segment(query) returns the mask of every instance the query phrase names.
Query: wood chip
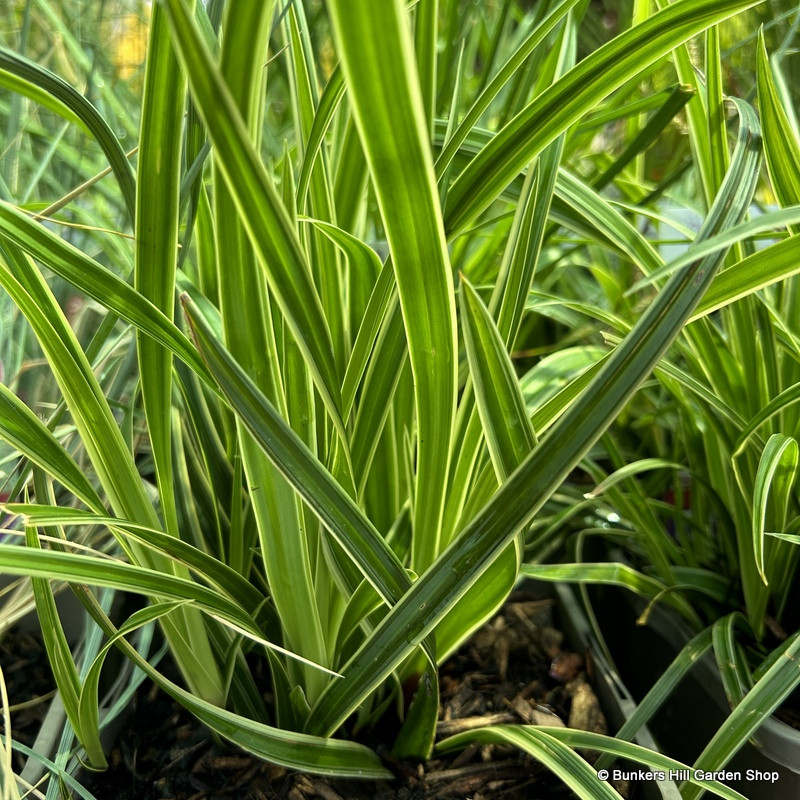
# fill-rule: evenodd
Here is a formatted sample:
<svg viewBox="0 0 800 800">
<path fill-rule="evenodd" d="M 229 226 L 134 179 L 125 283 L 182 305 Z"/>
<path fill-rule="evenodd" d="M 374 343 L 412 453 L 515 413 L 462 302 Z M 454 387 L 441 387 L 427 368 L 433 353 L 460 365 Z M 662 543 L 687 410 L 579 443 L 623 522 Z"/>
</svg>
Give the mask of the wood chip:
<svg viewBox="0 0 800 800">
<path fill-rule="evenodd" d="M 530 703 L 519 695 L 507 704 L 515 711 L 522 721 L 528 724 L 556 727 L 565 727 L 563 720 L 553 713 L 541 710 L 530 704 Z"/>
<path fill-rule="evenodd" d="M 592 688 L 584 678 L 578 678 L 571 687 L 573 695 L 568 724 L 572 728 L 577 728 L 591 732 L 604 734 L 608 732 L 608 726 L 598 700 Z"/>
<path fill-rule="evenodd" d="M 343 800 L 343 798 L 328 784 L 316 779 L 312 781 L 312 791 L 322 800 Z"/>
<path fill-rule="evenodd" d="M 437 736 L 442 737 L 453 735 L 461 732 L 498 724 L 511 724 L 517 721 L 516 715 L 506 712 L 501 712 L 494 714 L 456 719 L 437 723 Z"/>
</svg>

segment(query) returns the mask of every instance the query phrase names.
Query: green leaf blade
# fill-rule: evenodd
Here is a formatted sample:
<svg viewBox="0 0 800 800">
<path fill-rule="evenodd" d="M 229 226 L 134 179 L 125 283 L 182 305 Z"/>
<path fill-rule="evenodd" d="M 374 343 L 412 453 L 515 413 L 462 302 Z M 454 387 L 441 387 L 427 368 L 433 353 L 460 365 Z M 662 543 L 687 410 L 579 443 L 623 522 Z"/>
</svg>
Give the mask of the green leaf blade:
<svg viewBox="0 0 800 800">
<path fill-rule="evenodd" d="M 446 230 L 453 235 L 463 230 L 500 195 L 503 190 L 544 147 L 610 93 L 680 44 L 708 27 L 756 4 L 758 0 L 737 0 L 730 2 L 715 0 L 679 0 L 635 27 L 626 31 L 590 55 L 531 103 L 494 138 L 469 165 L 449 189 L 445 217 Z"/>
<path fill-rule="evenodd" d="M 439 550 L 449 452 L 455 413 L 457 351 L 454 292 L 422 99 L 414 67 L 413 50 L 403 3 L 398 0 L 382 4 L 380 11 L 368 0 L 331 3 L 331 12 L 350 97 L 379 203 L 392 257 L 415 383 L 417 442 L 412 568 L 419 572 L 431 563 Z"/>
<path fill-rule="evenodd" d="M 220 168 L 274 295 L 310 368 L 313 379 L 342 438 L 346 440 L 341 414 L 341 401 L 338 378 L 335 371 L 332 342 L 319 297 L 313 283 L 310 269 L 290 218 L 250 138 L 245 123 L 186 6 L 182 0 L 165 0 L 173 38 L 179 57 L 188 77 L 192 95 L 203 118 L 215 149 L 215 159 Z"/>
<path fill-rule="evenodd" d="M 479 412 L 486 440 L 499 481 L 503 481 L 533 449 L 536 440 L 514 370 L 502 339 L 488 310 L 466 278 L 461 276 L 461 315 L 467 354 Z"/>
<path fill-rule="evenodd" d="M 451 544 L 393 608 L 344 668 L 344 678 L 328 687 L 315 708 L 310 719 L 310 731 L 332 733 L 371 689 L 375 688 L 408 653 L 410 648 L 431 630 L 475 582 L 481 573 L 532 519 L 561 481 L 608 427 L 620 409 L 661 358 L 699 301 L 724 257 L 724 253 L 695 264 L 674 276 L 644 313 L 620 346 L 607 358 L 584 393 L 562 415 L 525 460 Z M 701 234 L 708 235 L 719 225 L 738 221 L 750 205 L 760 162 L 760 140 L 758 122 L 750 106 L 738 102 L 741 118 L 739 139 L 726 180 Z"/>
<path fill-rule="evenodd" d="M 764 449 L 756 473 L 753 495 L 752 540 L 754 556 L 758 572 L 764 584 L 769 584 L 765 568 L 764 538 L 769 504 L 774 507 L 773 520 L 778 528 L 786 524 L 786 515 L 792 496 L 792 490 L 797 476 L 800 450 L 795 438 L 776 433 L 771 436 Z M 774 502 L 769 502 L 772 493 Z"/>
</svg>

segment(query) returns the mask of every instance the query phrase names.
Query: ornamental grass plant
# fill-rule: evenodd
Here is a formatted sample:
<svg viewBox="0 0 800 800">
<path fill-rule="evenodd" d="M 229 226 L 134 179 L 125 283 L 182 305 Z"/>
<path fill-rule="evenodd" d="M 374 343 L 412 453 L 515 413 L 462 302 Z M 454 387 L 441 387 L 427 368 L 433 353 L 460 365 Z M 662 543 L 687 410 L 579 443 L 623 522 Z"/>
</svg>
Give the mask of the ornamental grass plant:
<svg viewBox="0 0 800 800">
<path fill-rule="evenodd" d="M 30 578 L 56 682 L 82 761 L 104 768 L 98 690 L 106 657 L 114 647 L 215 733 L 263 759 L 310 772 L 371 778 L 392 776 L 375 751 L 354 740 L 395 707 L 402 719 L 390 744 L 394 757 L 425 759 L 432 751 L 438 709 L 437 666 L 503 603 L 521 574 L 563 544 L 561 486 L 649 378 L 691 317 L 708 314 L 797 271 L 790 257 L 755 266 L 740 250 L 761 169 L 762 127 L 750 101 L 732 97 L 731 150 L 722 105 L 720 47 L 703 82 L 694 75 L 686 42 L 759 15 L 755 0 L 680 0 L 657 10 L 639 2 L 600 43 L 597 10 L 576 0 L 470 6 L 453 0 L 250 3 L 159 1 L 150 10 L 144 71 L 87 94 L 19 46 L 0 50 L 9 144 L 4 157 L 25 180 L 4 180 L 0 205 L 0 280 L 8 319 L 23 327 L 17 347 L 37 348 L 54 392 L 41 417 L 12 386 L 0 386 L 0 434 L 7 446 L 6 538 L 0 545 L 0 572 Z M 681 764 L 622 740 L 565 729 L 507 726 L 466 733 L 436 744 L 439 752 L 491 739 L 525 748 L 584 799 L 620 797 L 574 749 L 588 747 L 666 770 Z M 552 388 L 538 364 L 520 381 L 515 349 L 563 352 L 529 312 L 544 304 L 613 323 L 617 337 L 588 369 Z M 710 168 L 704 221 L 683 264 L 662 280 L 665 264 L 638 224 L 677 174 Z M 64 581 L 81 600 L 104 643 L 79 661 L 62 632 L 52 581 Z M 661 156 L 667 178 L 655 184 L 644 176 L 645 150 L 673 133 L 669 122 L 680 112 L 691 118 L 692 145 Z M 635 314 L 615 316 L 590 296 L 562 300 L 585 276 L 579 253 L 600 254 L 594 280 Z M 157 622 L 182 681 L 171 681 L 148 658 L 141 636 Z M 109 615 L 105 589 L 138 594 L 148 601 L 121 620 Z M 254 658 L 267 664 L 273 705 L 266 705 L 251 668 Z M 55 8 L 28 1 L 14 11 L 24 23 Z M 616 290 L 643 275 L 648 281 L 635 304 Z M 697 104 L 708 113 L 710 138 L 698 149 Z M 583 157 L 606 161 L 594 181 L 581 173 Z M 727 799 L 741 796 L 715 781 L 696 783 Z M 95 74 L 68 45 L 64 63 Z M 404 684 L 418 687 L 409 708 L 402 703 Z M 621 137 L 610 158 L 602 152 L 610 134 Z M 64 296 L 80 297 L 80 313 L 72 314 Z"/>
<path fill-rule="evenodd" d="M 718 238 L 733 245 L 724 269 L 685 326 L 670 353 L 655 369 L 652 383 L 638 398 L 639 420 L 632 416 L 605 437 L 583 465 L 595 486 L 581 497 L 571 494 L 591 526 L 582 525 L 568 546 L 574 562 L 545 570 L 541 565 L 522 566 L 525 573 L 546 579 L 617 585 L 647 599 L 640 623 L 645 624 L 655 604 L 671 606 L 687 627 L 686 646 L 648 695 L 623 736 L 652 717 L 707 651 L 713 654 L 732 711 L 726 723 L 698 757 L 697 768 L 726 764 L 750 738 L 759 745 L 758 728 L 798 687 L 796 664 L 800 637 L 797 608 L 800 508 L 798 501 L 798 357 L 796 324 L 797 278 L 792 276 L 771 285 L 769 274 L 796 261 L 800 150 L 793 102 L 786 88 L 781 56 L 796 35 L 793 27 L 770 58 L 763 30 L 754 35 L 752 89 L 759 101 L 766 171 L 749 216 Z M 710 203 L 727 161 L 713 147 L 714 118 L 710 99 L 686 117 L 705 171 L 698 170 L 703 197 Z M 656 285 L 694 258 L 703 228 L 686 250 L 625 292 L 630 296 L 646 285 Z M 624 307 L 609 313 L 609 295 L 592 310 L 585 303 L 578 309 L 605 321 L 619 334 L 629 328 Z M 717 293 L 749 272 L 744 282 L 760 282 L 763 290 L 720 304 Z M 706 33 L 706 75 L 719 75 L 722 61 L 719 41 Z M 597 538 L 607 542 L 607 561 L 588 563 Z M 684 797 L 698 797 L 697 786 L 685 788 Z M 563 305 L 579 308 L 562 296 Z"/>
</svg>

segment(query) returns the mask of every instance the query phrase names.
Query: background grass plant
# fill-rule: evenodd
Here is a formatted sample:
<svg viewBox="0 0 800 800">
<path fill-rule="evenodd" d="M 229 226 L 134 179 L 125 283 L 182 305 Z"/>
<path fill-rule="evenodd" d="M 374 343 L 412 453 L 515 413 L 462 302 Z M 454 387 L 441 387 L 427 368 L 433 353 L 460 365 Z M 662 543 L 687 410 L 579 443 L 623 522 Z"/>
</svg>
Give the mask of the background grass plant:
<svg viewBox="0 0 800 800">
<path fill-rule="evenodd" d="M 559 550 L 565 519 L 562 483 L 582 461 L 593 476 L 597 443 L 643 384 L 647 403 L 655 394 L 650 374 L 675 396 L 676 411 L 697 418 L 696 396 L 732 408 L 721 389 L 731 374 L 717 341 L 729 335 L 732 359 L 748 364 L 762 339 L 736 301 L 796 272 L 793 236 L 752 252 L 746 220 L 761 172 L 761 124 L 747 100 L 734 100 L 736 144 L 729 155 L 720 36 L 758 5 L 750 0 L 680 0 L 656 12 L 640 2 L 598 48 L 596 10 L 580 2 L 485 4 L 463 15 L 456 0 L 374 3 L 293 4 L 162 1 L 151 7 L 145 67 L 108 87 L 69 34 L 68 57 L 98 83 L 96 97 L 49 72 L 39 44 L 25 38 L 32 15 L 56 13 L 48 4 L 20 3 L 22 38 L 0 54 L 0 82 L 15 93 L 4 117 L 9 136 L 0 213 L 0 277 L 9 326 L 28 326 L 5 358 L 14 369 L 40 351 L 54 385 L 51 414 L 39 420 L 14 382 L 0 394 L 0 434 L 18 461 L 7 460 L 11 501 L 4 505 L 26 543 L 0 543 L 1 570 L 33 577 L 38 614 L 53 621 L 45 640 L 70 724 L 92 765 L 103 766 L 97 694 L 104 658 L 113 645 L 215 732 L 263 758 L 308 771 L 376 777 L 388 774 L 376 753 L 346 736 L 397 713 L 396 756 L 425 758 L 431 753 L 438 710 L 436 666 L 501 604 L 528 563 Z M 756 620 L 766 595 L 759 582 L 786 543 L 762 538 L 788 511 L 796 443 L 774 440 L 775 455 L 753 466 L 749 437 L 738 465 L 741 486 L 772 487 L 784 504 L 759 503 L 757 535 L 736 544 L 761 552 L 749 578 Z M 640 222 L 663 216 L 655 201 L 688 171 L 699 180 L 704 222 L 683 265 L 666 264 Z M 512 740 L 547 762 L 582 797 L 617 796 L 571 748 L 585 744 L 580 735 L 521 729 L 480 734 Z M 59 631 L 49 578 L 68 581 L 107 640 L 82 670 Z M 787 357 L 758 387 L 793 387 L 791 289 L 773 288 L 774 300 L 744 299 Z M 770 79 L 761 49 L 759 94 L 770 175 L 793 141 L 780 83 Z M 641 541 L 659 587 L 686 573 L 670 537 L 650 534 Z M 169 681 L 130 641 L 158 621 L 184 686 Z M 127 618 L 112 620 L 95 587 L 137 592 L 150 601 Z M 45 168 L 36 169 L 38 114 L 22 114 L 28 105 L 52 116 Z M 618 741 L 592 738 L 592 747 L 656 764 L 659 757 Z M 686 43 L 705 31 L 706 84 L 695 80 Z M 250 667 L 254 657 L 268 662 L 275 704 L 267 707 Z M 673 156 L 655 155 L 683 113 L 690 134 Z M 794 227 L 795 186 L 790 182 L 775 191 L 787 211 L 769 224 Z M 91 226 L 62 232 L 41 221 L 69 216 Z M 427 688 L 405 709 L 400 685 L 408 680 Z M 655 522 L 650 505 L 626 500 L 637 521 Z M 613 331 L 604 344 L 584 342 L 598 321 Z M 743 384 L 750 410 L 733 421 L 751 419 L 763 397 Z M 65 308 L 63 291 L 83 298 L 78 320 Z M 517 351 L 552 355 L 536 364 L 510 358 Z M 620 498 L 624 475 L 607 487 L 606 496 Z M 611 155 L 595 139 L 621 138 Z M 138 153 L 126 155 L 137 119 Z M 50 169 L 57 152 L 73 170 Z M 714 783 L 720 797 L 739 796 Z"/>
</svg>

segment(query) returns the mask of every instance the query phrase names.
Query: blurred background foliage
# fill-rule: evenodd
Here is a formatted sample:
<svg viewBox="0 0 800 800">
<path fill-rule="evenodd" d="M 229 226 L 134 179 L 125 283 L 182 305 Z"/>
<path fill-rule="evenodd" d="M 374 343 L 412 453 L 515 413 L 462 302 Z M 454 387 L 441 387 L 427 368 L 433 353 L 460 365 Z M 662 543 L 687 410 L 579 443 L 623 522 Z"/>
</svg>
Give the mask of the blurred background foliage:
<svg viewBox="0 0 800 800">
<path fill-rule="evenodd" d="M 96 105 L 121 140 L 136 144 L 150 3 L 146 0 L 3 0 L 0 44 L 44 66 L 77 87 Z M 22 197 L 29 202 L 61 196 L 74 188 L 76 177 L 90 178 L 100 151 L 74 127 L 65 131 L 62 119 L 16 94 L 0 94 L 3 141 L 0 191 L 4 197 Z M 446 119 L 451 99 L 461 43 L 466 41 L 471 49 L 463 56 L 472 68 L 464 70 L 462 107 L 468 104 L 488 80 L 532 22 L 543 15 L 550 4 L 530 1 L 509 4 L 498 0 L 443 0 L 440 13 L 454 23 L 445 28 L 456 33 L 450 41 L 441 41 L 442 59 L 438 75 L 437 114 Z M 792 43 L 798 21 L 796 5 L 789 0 L 769 0 L 719 25 L 726 93 L 752 100 L 755 95 L 755 45 L 758 28 L 763 24 L 767 50 L 780 60 L 786 92 L 796 107 L 800 91 L 800 63 Z M 578 32 L 578 59 L 586 55 L 655 9 L 655 0 L 591 1 Z M 655 185 L 684 160 L 689 141 L 680 114 L 637 164 L 638 177 Z M 589 176 L 603 170 L 619 154 L 616 149 L 626 144 L 626 137 L 618 135 L 620 123 L 598 125 L 587 140 L 588 147 L 576 148 L 581 172 Z M 318 0 L 304 5 L 322 78 L 327 79 L 336 63 L 323 3 Z M 496 129 L 512 109 L 528 99 L 537 65 L 534 58 L 520 73 L 513 87 L 501 95 L 484 117 L 483 128 Z M 287 110 L 280 78 L 273 77 L 269 88 L 271 117 L 267 120 L 273 135 L 263 144 L 280 159 L 283 145 L 273 126 Z M 675 83 L 671 66 L 660 64 L 641 81 L 643 95 L 653 94 Z M 696 70 L 702 71 L 704 41 L 700 36 L 690 44 Z M 285 76 L 285 61 L 278 59 L 272 74 Z M 685 196 L 693 195 L 690 175 L 683 178 Z M 279 131 L 292 139 L 289 118 Z M 282 48 L 278 33 L 273 38 L 273 55 Z M 514 104 L 508 100 L 511 89 L 521 95 Z"/>
</svg>

